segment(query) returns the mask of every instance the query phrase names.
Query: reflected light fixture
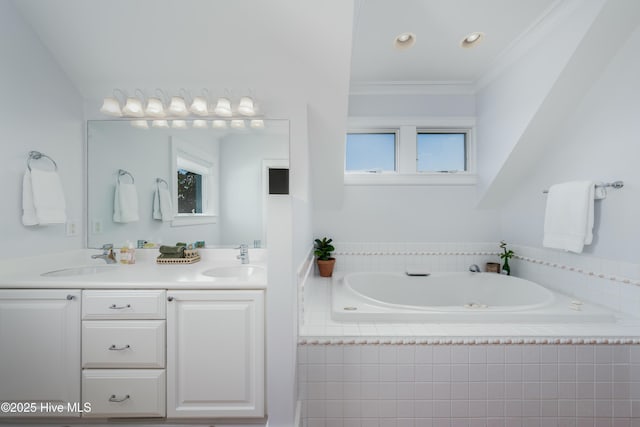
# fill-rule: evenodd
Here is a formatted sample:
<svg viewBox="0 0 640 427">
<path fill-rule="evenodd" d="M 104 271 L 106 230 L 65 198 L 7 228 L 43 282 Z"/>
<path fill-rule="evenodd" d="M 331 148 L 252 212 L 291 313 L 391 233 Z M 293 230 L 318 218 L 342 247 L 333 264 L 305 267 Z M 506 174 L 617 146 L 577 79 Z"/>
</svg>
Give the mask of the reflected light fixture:
<svg viewBox="0 0 640 427">
<path fill-rule="evenodd" d="M 255 116 L 254 102 L 252 98 L 247 96 L 243 96 L 245 97 L 241 97 L 238 107 L 238 113 L 245 116 Z"/>
<path fill-rule="evenodd" d="M 230 128 L 234 128 L 238 129 L 246 127 L 245 126 L 245 121 L 240 119 L 233 119 L 235 120 L 231 120 L 230 126 L 232 127 Z"/>
<path fill-rule="evenodd" d="M 153 120 L 152 123 L 152 127 L 155 128 L 169 128 L 169 125 L 167 120 Z"/>
<path fill-rule="evenodd" d="M 156 118 L 164 118 L 166 115 L 163 103 L 161 99 L 156 97 L 152 97 L 147 100 L 147 105 L 145 111 L 145 115 L 149 117 Z"/>
<path fill-rule="evenodd" d="M 215 106 L 214 113 L 217 115 L 223 117 L 232 117 L 231 103 L 229 99 L 230 98 L 222 97 L 217 100 L 216 108 Z"/>
<path fill-rule="evenodd" d="M 207 129 L 208 127 L 208 122 L 205 120 L 199 119 L 195 119 L 197 120 L 193 120 L 192 126 L 193 128 L 202 129 Z"/>
<path fill-rule="evenodd" d="M 265 127 L 264 120 L 260 119 L 254 119 L 250 121 L 250 127 L 256 129 L 261 129 Z"/>
<path fill-rule="evenodd" d="M 173 120 L 171 126 L 172 128 L 177 129 L 187 129 L 187 122 L 184 120 Z"/>
<path fill-rule="evenodd" d="M 227 121 L 223 120 L 213 120 L 212 124 L 212 128 L 222 129 L 223 128 L 227 128 Z"/>
<path fill-rule="evenodd" d="M 142 129 L 148 129 L 149 127 L 148 122 L 145 120 L 132 120 L 130 123 L 132 127 Z"/>
</svg>

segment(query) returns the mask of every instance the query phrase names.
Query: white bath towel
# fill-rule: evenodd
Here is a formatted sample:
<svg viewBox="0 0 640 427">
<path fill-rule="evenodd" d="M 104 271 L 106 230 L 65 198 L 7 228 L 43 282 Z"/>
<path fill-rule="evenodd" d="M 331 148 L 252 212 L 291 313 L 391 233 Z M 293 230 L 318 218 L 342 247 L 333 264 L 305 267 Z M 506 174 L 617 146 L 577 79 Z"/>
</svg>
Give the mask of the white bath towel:
<svg viewBox="0 0 640 427">
<path fill-rule="evenodd" d="M 161 188 L 159 182 L 154 193 L 153 210 L 153 218 L 159 220 L 165 221 L 169 221 L 173 219 L 171 196 L 169 190 L 165 188 Z"/>
<path fill-rule="evenodd" d="M 138 207 L 138 197 L 135 184 L 127 184 L 116 182 L 114 198 L 114 209 L 113 220 L 114 222 L 123 223 L 135 222 L 139 220 Z"/>
<path fill-rule="evenodd" d="M 23 212 L 22 221 L 24 225 L 30 226 L 35 225 L 58 224 L 66 222 L 66 205 L 63 188 L 58 173 L 55 171 L 32 170 L 26 169 L 23 179 Z"/>
<path fill-rule="evenodd" d="M 551 186 L 548 193 L 545 216 L 543 246 L 546 247 L 560 249 L 577 253 L 581 253 L 585 245 L 591 244 L 593 237 L 594 213 L 594 183 L 590 181 L 574 181 Z"/>
</svg>

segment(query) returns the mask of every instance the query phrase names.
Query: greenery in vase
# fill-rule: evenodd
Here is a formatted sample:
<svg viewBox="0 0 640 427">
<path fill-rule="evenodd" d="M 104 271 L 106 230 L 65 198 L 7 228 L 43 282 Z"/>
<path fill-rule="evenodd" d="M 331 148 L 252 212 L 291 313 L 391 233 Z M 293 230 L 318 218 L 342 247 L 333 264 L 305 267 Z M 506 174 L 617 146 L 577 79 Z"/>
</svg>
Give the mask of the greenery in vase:
<svg viewBox="0 0 640 427">
<path fill-rule="evenodd" d="M 507 250 L 507 244 L 504 240 L 500 242 L 500 248 L 504 251 L 502 252 L 504 253 L 500 254 L 500 258 L 504 260 L 504 263 L 502 269 L 507 272 L 508 276 L 510 273 L 509 259 L 513 257 L 515 253 L 511 250 Z"/>
<path fill-rule="evenodd" d="M 335 250 L 334 246 L 332 244 L 331 246 L 332 240 L 325 237 L 321 239 L 315 239 L 315 249 L 314 254 L 318 260 L 326 261 L 331 258 L 331 252 Z"/>
</svg>

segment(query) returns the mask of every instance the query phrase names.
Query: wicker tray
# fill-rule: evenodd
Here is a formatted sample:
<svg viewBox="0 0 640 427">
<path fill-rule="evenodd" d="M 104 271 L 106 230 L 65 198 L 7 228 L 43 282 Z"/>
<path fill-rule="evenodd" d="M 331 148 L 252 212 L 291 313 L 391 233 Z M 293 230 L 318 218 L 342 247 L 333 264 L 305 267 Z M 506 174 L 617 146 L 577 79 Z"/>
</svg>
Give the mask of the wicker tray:
<svg viewBox="0 0 640 427">
<path fill-rule="evenodd" d="M 161 264 L 192 264 L 200 261 L 200 259 L 201 259 L 199 255 L 194 255 L 196 256 L 181 258 L 156 258 L 156 263 Z"/>
</svg>

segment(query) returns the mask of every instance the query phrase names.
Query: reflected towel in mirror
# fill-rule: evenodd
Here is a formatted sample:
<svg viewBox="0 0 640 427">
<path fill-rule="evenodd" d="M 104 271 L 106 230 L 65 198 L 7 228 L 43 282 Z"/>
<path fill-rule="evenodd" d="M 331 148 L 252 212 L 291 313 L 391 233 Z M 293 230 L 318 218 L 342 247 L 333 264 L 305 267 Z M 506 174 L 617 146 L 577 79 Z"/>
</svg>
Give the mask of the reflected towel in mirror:
<svg viewBox="0 0 640 427">
<path fill-rule="evenodd" d="M 127 184 L 116 182 L 114 198 L 114 208 L 113 221 L 119 223 L 124 223 L 135 222 L 139 220 L 138 207 L 138 198 L 135 184 Z"/>
<path fill-rule="evenodd" d="M 172 210 L 171 195 L 168 189 L 160 187 L 160 183 L 157 183 L 155 193 L 154 191 L 153 210 L 153 219 L 165 221 L 169 221 L 173 219 Z"/>
</svg>

